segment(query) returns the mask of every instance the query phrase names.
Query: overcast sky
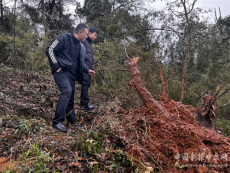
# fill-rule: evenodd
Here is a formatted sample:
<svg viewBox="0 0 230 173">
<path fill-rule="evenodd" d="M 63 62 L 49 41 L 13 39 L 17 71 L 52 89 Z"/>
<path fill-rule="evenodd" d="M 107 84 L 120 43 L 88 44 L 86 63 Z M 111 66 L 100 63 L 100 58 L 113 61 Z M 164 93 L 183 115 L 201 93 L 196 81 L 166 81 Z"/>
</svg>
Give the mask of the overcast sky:
<svg viewBox="0 0 230 173">
<path fill-rule="evenodd" d="M 229 16 L 230 14 L 230 0 L 197 0 L 195 7 L 199 7 L 207 9 L 212 9 L 212 10 L 216 9 L 218 17 L 219 17 L 219 8 L 220 6 L 221 15 L 222 17 Z M 149 7 L 150 11 L 152 7 L 152 10 L 159 10 L 163 9 L 166 3 L 165 4 L 165 0 L 154 0 L 156 1 L 151 4 L 149 4 Z M 14 0 L 3 0 L 3 4 L 5 4 L 11 6 L 13 5 Z M 75 5 L 70 7 L 71 11 L 74 11 L 75 9 Z M 210 16 L 211 20 L 214 21 L 214 14 L 213 12 L 213 16 Z M 84 0 L 79 0 L 83 5 Z M 169 1 L 171 0 L 167 0 Z"/>
<path fill-rule="evenodd" d="M 224 17 L 230 15 L 230 0 L 197 0 L 196 5 L 195 3 L 195 7 L 198 7 L 208 9 L 212 9 L 213 11 L 215 8 L 218 13 L 219 15 L 219 6 L 220 8 L 222 17 Z M 153 4 L 153 8 L 157 9 L 158 10 L 163 9 L 165 5 L 166 4 L 164 0 L 156 0 Z"/>
<path fill-rule="evenodd" d="M 216 9 L 217 12 L 219 12 L 219 6 L 220 8 L 220 9 L 222 17 L 229 16 L 230 14 L 230 0 L 198 0 L 196 4 L 197 7 L 208 8 L 212 9 Z"/>
</svg>

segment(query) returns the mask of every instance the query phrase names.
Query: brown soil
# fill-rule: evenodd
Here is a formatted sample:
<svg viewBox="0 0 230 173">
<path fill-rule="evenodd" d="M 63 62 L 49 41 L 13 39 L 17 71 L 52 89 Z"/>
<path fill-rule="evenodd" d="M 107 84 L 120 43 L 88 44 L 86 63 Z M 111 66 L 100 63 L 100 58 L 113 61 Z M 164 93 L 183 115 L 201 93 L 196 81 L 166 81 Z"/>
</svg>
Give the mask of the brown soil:
<svg viewBox="0 0 230 173">
<path fill-rule="evenodd" d="M 10 168 L 12 168 L 12 164 L 9 159 L 8 159 L 4 157 L 0 157 L 0 172 L 4 171 L 7 167 Z"/>
<path fill-rule="evenodd" d="M 214 172 L 216 171 L 225 173 L 230 172 L 228 155 L 230 154 L 230 139 L 218 134 L 213 130 L 211 130 L 200 125 L 192 114 L 196 109 L 191 106 L 187 106 L 169 99 L 157 102 L 169 113 L 164 115 L 160 114 L 159 115 L 150 113 L 150 112 L 146 107 L 130 110 L 128 116 L 122 116 L 123 121 L 122 128 L 118 130 L 118 134 L 121 141 L 126 144 L 127 154 L 132 158 L 134 158 L 143 163 L 148 163 L 154 168 L 158 167 L 163 172 L 179 172 L 183 171 L 187 173 L 199 173 Z"/>
</svg>

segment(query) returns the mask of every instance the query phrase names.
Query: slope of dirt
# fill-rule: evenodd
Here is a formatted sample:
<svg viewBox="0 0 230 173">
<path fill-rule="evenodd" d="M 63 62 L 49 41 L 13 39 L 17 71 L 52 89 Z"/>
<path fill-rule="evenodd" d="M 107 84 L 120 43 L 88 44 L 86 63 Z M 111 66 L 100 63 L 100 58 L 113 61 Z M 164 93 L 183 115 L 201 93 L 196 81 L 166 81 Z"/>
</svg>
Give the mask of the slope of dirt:
<svg viewBox="0 0 230 173">
<path fill-rule="evenodd" d="M 37 120 L 30 126 L 34 127 L 40 123 L 40 128 L 45 130 L 30 135 L 21 133 L 17 134 L 18 121 L 16 123 L 10 118 L 3 117 L 4 123 L 0 122 L 5 130 L 1 132 L 0 141 L 0 156 L 10 159 L 13 157 L 16 161 L 21 153 L 19 145 L 28 145 L 28 141 L 35 141 L 39 137 L 43 144 L 42 149 L 49 151 L 52 158 L 52 162 L 56 164 L 55 170 L 78 171 L 92 171 L 94 163 L 99 163 L 106 167 L 110 167 L 111 161 L 106 165 L 108 159 L 112 156 L 113 147 L 122 149 L 134 163 L 144 165 L 153 171 L 168 172 L 183 172 L 196 173 L 220 172 L 225 173 L 230 172 L 229 164 L 230 144 L 230 139 L 218 134 L 214 131 L 200 125 L 192 114 L 197 110 L 191 106 L 187 106 L 169 99 L 156 102 L 167 112 L 155 114 L 150 111 L 145 107 L 132 107 L 128 111 L 115 107 L 113 102 L 108 109 L 102 103 L 97 112 L 92 113 L 79 111 L 75 110 L 79 124 L 86 125 L 87 129 L 91 129 L 95 131 L 102 131 L 109 128 L 110 130 L 106 137 L 109 140 L 107 145 L 111 147 L 108 153 L 102 154 L 96 158 L 94 157 L 84 158 L 81 152 L 76 148 L 75 143 L 83 133 L 81 129 L 71 126 L 67 134 L 60 134 L 53 129 L 48 125 L 42 125 L 42 120 L 38 119 L 39 117 L 47 120 L 48 124 L 51 124 L 51 119 L 54 114 L 54 104 L 59 92 L 52 78 L 44 77 L 30 73 L 8 73 L 0 70 L 0 111 L 1 115 L 33 116 Z M 97 99 L 103 102 L 103 96 L 97 94 Z M 75 157 L 80 154 L 83 157 Z M 104 166 L 100 170 L 103 172 Z M 131 172 L 129 168 L 126 172 Z"/>
<path fill-rule="evenodd" d="M 89 142 L 98 135 L 90 136 L 91 124 L 94 119 L 97 119 L 99 112 L 86 112 L 78 110 L 78 104 L 80 89 L 76 90 L 75 103 L 77 124 L 88 127 L 85 130 L 77 125 L 73 126 L 67 124 L 68 131 L 66 134 L 57 131 L 51 127 L 52 121 L 51 122 L 55 109 L 55 103 L 57 100 L 59 92 L 57 87 L 52 78 L 41 76 L 37 74 L 29 72 L 9 72 L 9 69 L 0 70 L 0 147 L 1 167 L 0 172 L 5 170 L 7 165 L 11 164 L 15 164 L 14 170 L 22 172 L 45 170 L 44 172 L 93 172 L 95 166 L 97 168 L 97 172 L 108 172 L 104 170 L 116 169 L 117 170 L 124 170 L 128 167 L 128 169 L 132 169 L 133 165 L 127 166 L 127 162 L 125 167 L 119 164 L 122 155 L 117 156 L 116 151 L 110 142 L 105 140 L 103 135 L 99 133 L 103 139 L 101 143 L 106 144 L 106 148 L 100 148 L 100 154 L 94 153 L 89 153 L 89 151 L 83 151 L 81 147 L 84 145 L 86 149 L 90 149 Z M 103 102 L 105 101 L 105 97 L 101 94 L 94 93 L 97 97 L 95 98 Z M 78 147 L 76 146 L 79 141 L 82 146 Z M 115 156 L 116 160 L 110 158 Z"/>
<path fill-rule="evenodd" d="M 120 139 L 126 144 L 127 154 L 132 157 L 144 163 L 149 163 L 153 168 L 156 167 L 168 172 L 179 172 L 183 171 L 188 172 L 209 172 L 216 171 L 225 173 L 230 172 L 229 164 L 230 162 L 228 158 L 230 151 L 230 139 L 218 134 L 213 130 L 211 130 L 200 125 L 195 119 L 191 112 L 192 112 L 196 109 L 191 106 L 187 106 L 183 105 L 179 102 L 175 102 L 168 99 L 158 103 L 167 110 L 169 114 L 165 116 L 161 115 L 151 114 L 147 108 L 135 109 L 130 110 L 129 114 L 123 117 L 121 117 L 126 119 L 123 122 L 122 129 L 118 130 L 117 133 Z"/>
</svg>

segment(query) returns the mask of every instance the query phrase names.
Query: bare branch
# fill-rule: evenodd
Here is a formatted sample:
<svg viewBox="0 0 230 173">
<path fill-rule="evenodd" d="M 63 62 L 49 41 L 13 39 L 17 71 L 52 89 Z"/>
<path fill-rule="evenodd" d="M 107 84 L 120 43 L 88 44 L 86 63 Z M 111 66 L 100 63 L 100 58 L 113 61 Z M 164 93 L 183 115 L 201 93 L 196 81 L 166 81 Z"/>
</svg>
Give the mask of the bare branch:
<svg viewBox="0 0 230 173">
<path fill-rule="evenodd" d="M 181 33 L 177 31 L 170 27 L 167 27 L 170 29 L 162 28 L 166 31 L 169 31 L 174 32 L 180 39 L 181 37 L 180 33 L 181 35 Z"/>
<path fill-rule="evenodd" d="M 189 28 L 190 24 L 188 14 L 186 6 L 185 1 L 186 0 L 182 1 L 184 0 L 181 0 L 181 4 L 182 3 L 184 8 L 185 14 L 184 14 Z"/>
<path fill-rule="evenodd" d="M 155 50 L 157 41 L 156 40 L 154 47 L 154 54 L 155 60 L 160 69 L 159 70 L 161 80 L 163 89 L 161 99 L 166 99 L 167 97 L 165 90 L 165 87 L 166 83 L 164 81 L 162 74 L 162 70 L 160 65 L 157 61 L 156 57 L 156 53 Z"/>
<path fill-rule="evenodd" d="M 179 16 L 183 14 L 184 14 L 184 13 L 176 11 L 174 12 L 173 10 L 172 13 L 173 14 L 178 17 Z M 180 14 L 175 14 L 175 12 L 179 13 Z"/>
<path fill-rule="evenodd" d="M 193 0 L 195 1 L 189 6 L 192 6 L 189 12 L 187 13 L 190 14 L 191 13 L 197 0 Z"/>
<path fill-rule="evenodd" d="M 125 35 L 124 38 L 124 47 L 126 56 L 129 60 L 130 62 L 131 60 L 131 59 L 128 55 L 126 50 L 125 39 Z"/>
<path fill-rule="evenodd" d="M 113 90 L 109 90 L 108 88 L 108 92 L 113 92 L 125 89 L 125 88 L 129 87 L 128 83 L 126 86 L 118 89 Z"/>
<path fill-rule="evenodd" d="M 221 89 L 225 84 L 223 84 L 216 92 L 214 96 L 215 101 L 218 94 Z"/>
</svg>

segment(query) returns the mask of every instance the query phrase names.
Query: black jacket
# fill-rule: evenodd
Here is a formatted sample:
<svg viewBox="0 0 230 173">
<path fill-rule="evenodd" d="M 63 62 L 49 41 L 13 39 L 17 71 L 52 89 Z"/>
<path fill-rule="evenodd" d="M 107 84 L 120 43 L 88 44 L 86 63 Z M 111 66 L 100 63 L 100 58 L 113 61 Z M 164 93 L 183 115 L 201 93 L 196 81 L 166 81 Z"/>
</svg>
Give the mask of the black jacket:
<svg viewBox="0 0 230 173">
<path fill-rule="evenodd" d="M 86 66 L 90 69 L 93 70 L 93 64 L 94 62 L 93 55 L 92 40 L 88 37 L 89 38 L 85 39 L 84 44 L 85 48 L 86 48 L 85 61 Z M 88 75 L 88 73 L 83 73 L 83 80 L 81 81 L 78 80 L 79 83 L 82 84 L 86 84 L 90 86 L 91 81 L 91 77 L 92 76 Z"/>
<path fill-rule="evenodd" d="M 86 65 L 89 69 L 93 70 L 93 62 L 94 64 L 93 54 L 92 41 L 89 36 L 86 40 L 85 38 L 84 45 L 86 49 L 85 59 L 85 63 Z"/>
<path fill-rule="evenodd" d="M 64 70 L 68 70 L 71 65 L 72 65 L 73 61 L 72 59 L 74 51 L 73 48 L 73 40 L 71 39 L 72 35 L 71 33 L 67 33 L 67 34 L 60 35 L 51 41 L 51 42 L 46 49 L 46 54 L 49 60 L 49 61 L 51 68 L 52 73 L 60 68 L 61 68 Z M 80 52 L 80 56 L 78 64 L 77 73 L 76 79 L 77 77 L 79 81 L 83 79 L 83 72 L 87 73 L 88 74 L 89 69 L 85 64 L 85 54 L 86 50 L 84 45 L 82 44 L 84 43 L 80 43 L 81 47 Z"/>
</svg>

